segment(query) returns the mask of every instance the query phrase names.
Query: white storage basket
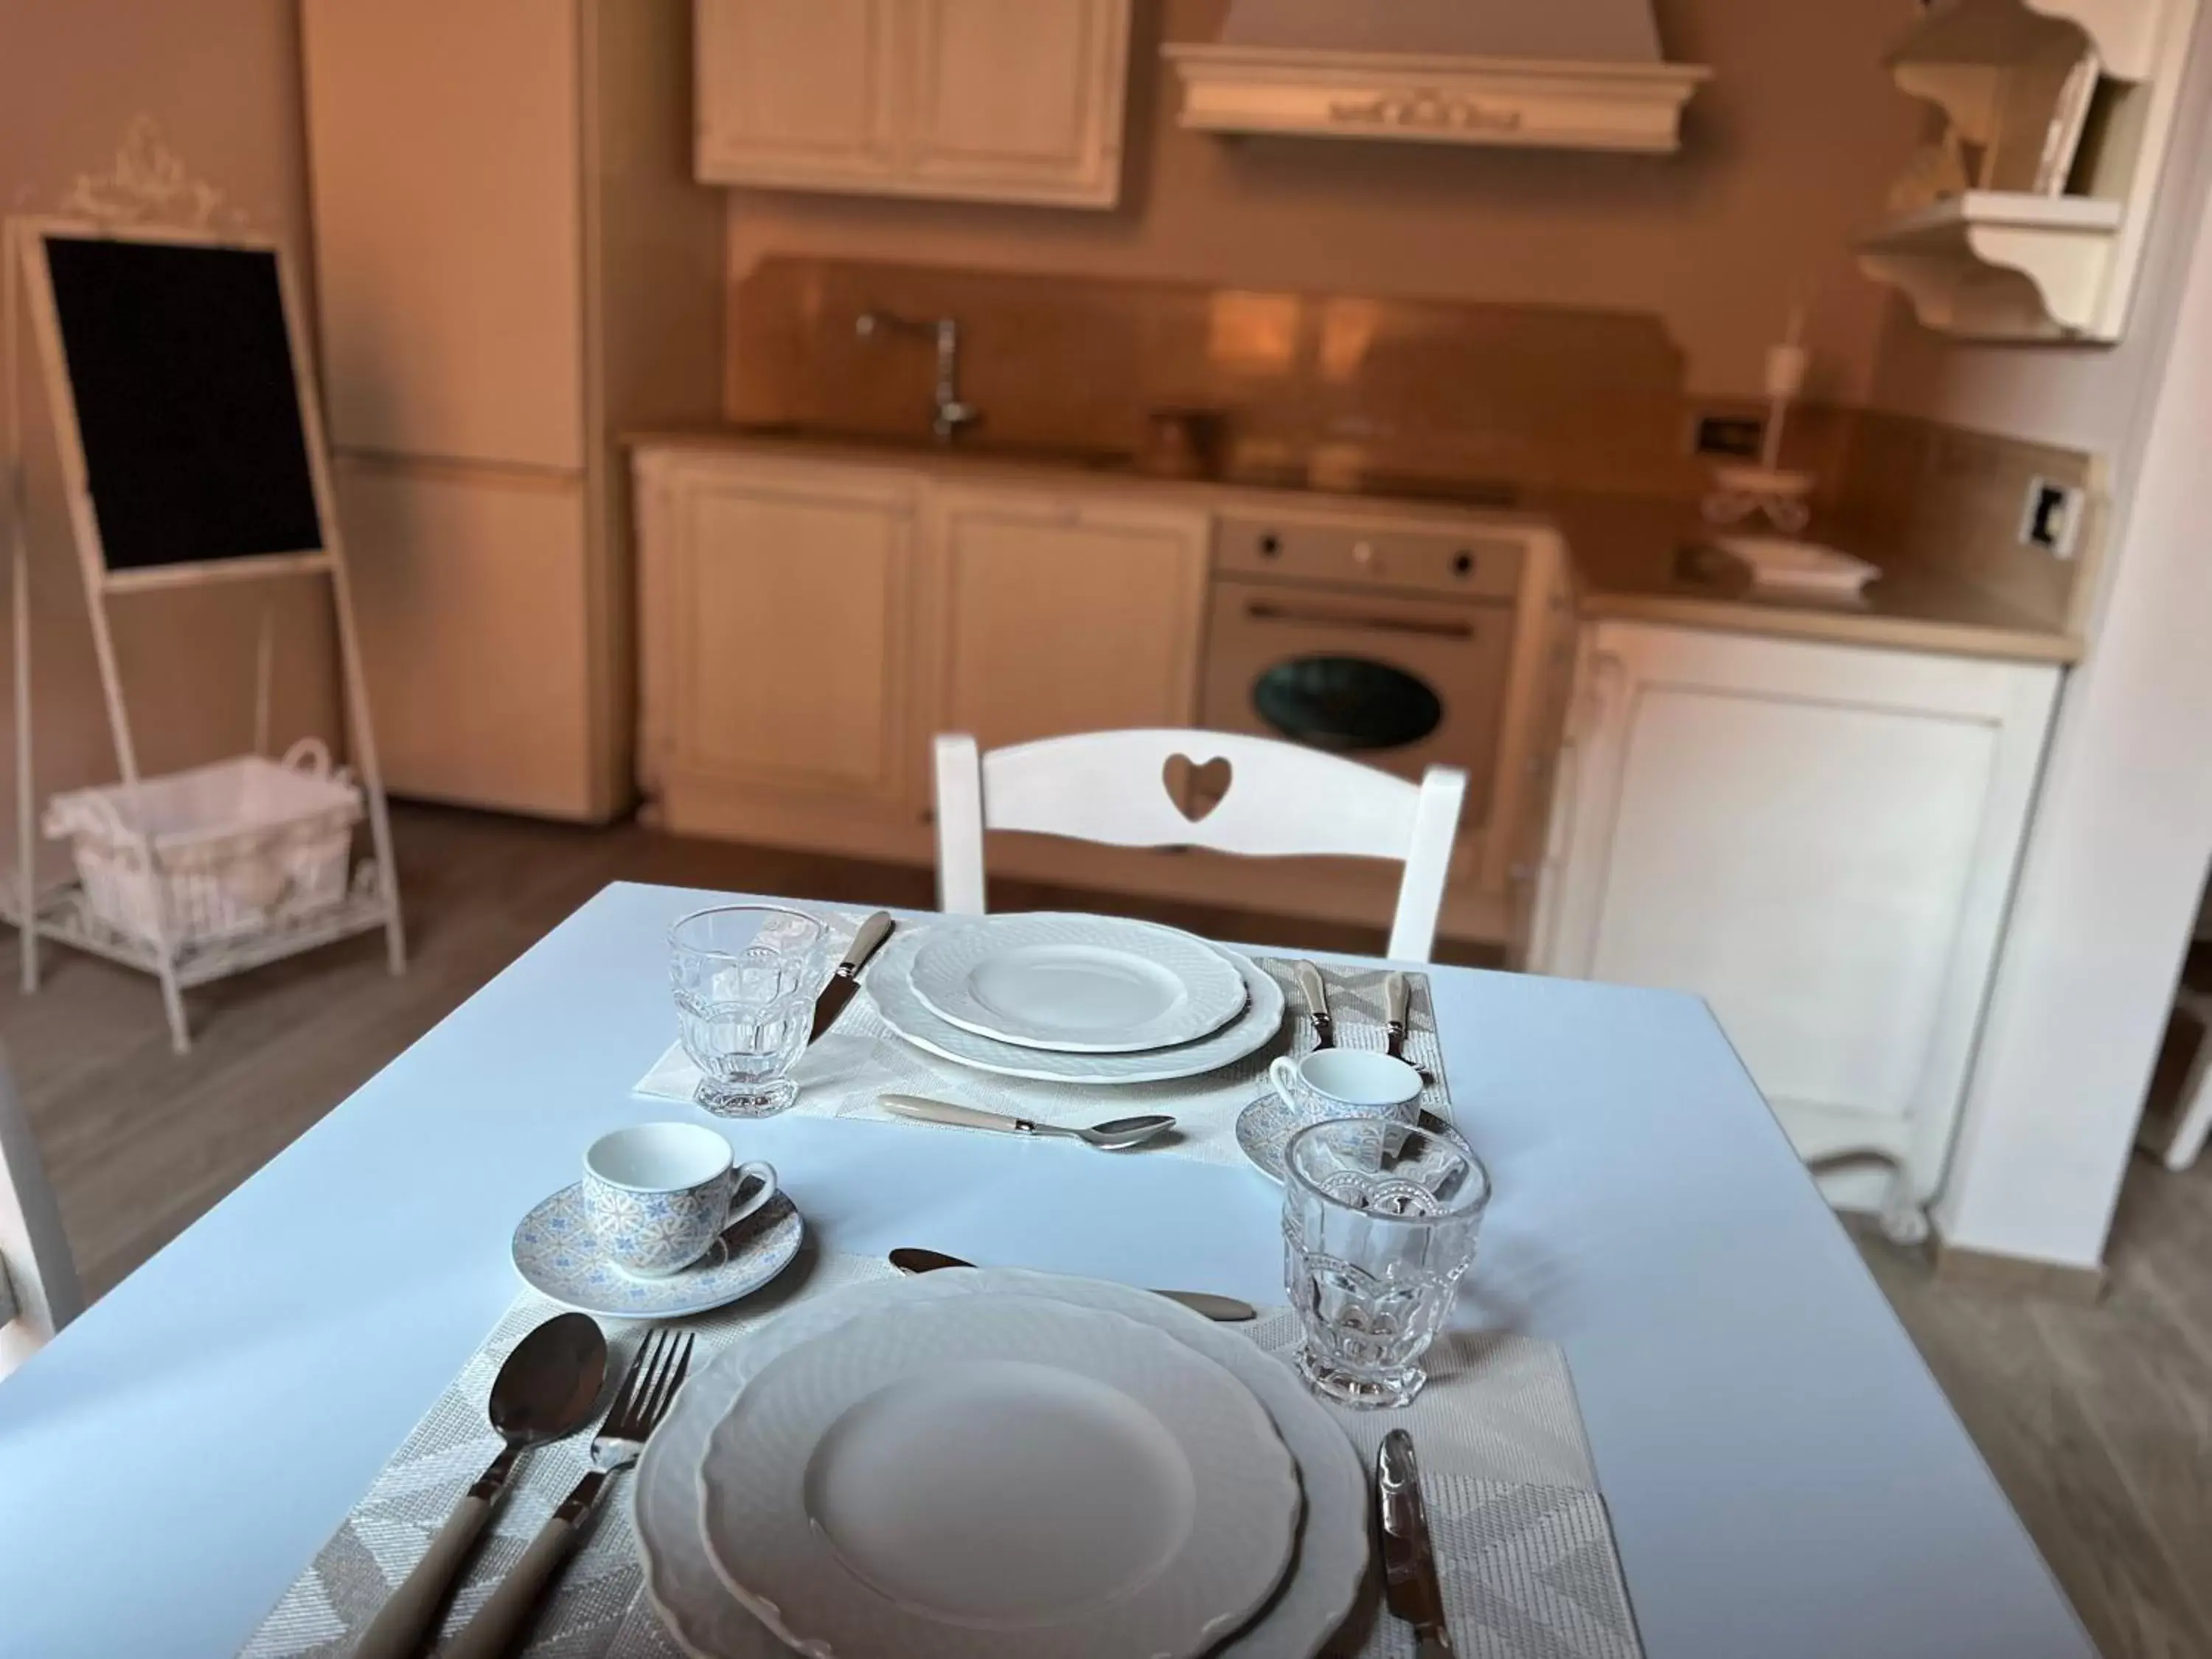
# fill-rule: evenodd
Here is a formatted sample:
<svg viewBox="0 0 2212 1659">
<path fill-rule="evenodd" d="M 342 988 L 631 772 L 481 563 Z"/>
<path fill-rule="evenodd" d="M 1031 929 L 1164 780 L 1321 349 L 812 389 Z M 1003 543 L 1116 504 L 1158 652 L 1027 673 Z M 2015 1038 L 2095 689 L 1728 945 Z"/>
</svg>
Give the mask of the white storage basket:
<svg viewBox="0 0 2212 1659">
<path fill-rule="evenodd" d="M 326 746 L 312 737 L 295 744 L 280 763 L 252 755 L 142 781 L 136 788 L 119 784 L 58 795 L 49 803 L 44 823 L 48 836 L 69 839 L 89 915 L 102 925 L 153 946 L 167 942 L 172 951 L 261 932 L 337 907 L 347 897 L 351 830 L 362 814 L 362 793 L 343 769 L 333 771 Z"/>
</svg>

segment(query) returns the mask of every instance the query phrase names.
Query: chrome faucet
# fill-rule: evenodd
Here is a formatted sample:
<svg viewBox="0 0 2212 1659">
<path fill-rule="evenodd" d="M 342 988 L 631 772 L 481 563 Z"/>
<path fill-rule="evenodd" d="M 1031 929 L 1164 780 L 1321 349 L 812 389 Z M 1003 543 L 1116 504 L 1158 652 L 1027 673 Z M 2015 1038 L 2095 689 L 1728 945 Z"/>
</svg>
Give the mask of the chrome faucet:
<svg viewBox="0 0 2212 1659">
<path fill-rule="evenodd" d="M 963 429 L 982 420 L 981 410 L 961 399 L 958 391 L 960 332 L 957 319 L 948 317 L 926 321 L 872 308 L 860 314 L 854 325 L 857 337 L 868 339 L 888 329 L 933 338 L 936 355 L 936 377 L 932 428 L 939 442 L 950 444 Z"/>
</svg>

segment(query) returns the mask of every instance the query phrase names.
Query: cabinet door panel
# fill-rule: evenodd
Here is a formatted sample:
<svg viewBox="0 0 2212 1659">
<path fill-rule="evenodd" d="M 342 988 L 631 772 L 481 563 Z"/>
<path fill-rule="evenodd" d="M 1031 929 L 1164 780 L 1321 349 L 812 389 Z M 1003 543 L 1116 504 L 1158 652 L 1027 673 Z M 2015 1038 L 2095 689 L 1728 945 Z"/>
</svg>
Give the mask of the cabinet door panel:
<svg viewBox="0 0 2212 1659">
<path fill-rule="evenodd" d="M 909 491 L 859 475 L 785 481 L 744 471 L 723 477 L 705 467 L 677 487 L 676 532 L 668 593 L 673 619 L 671 718 L 673 766 L 702 776 L 897 800 L 906 789 L 905 680 L 909 658 L 913 510 Z"/>
<path fill-rule="evenodd" d="M 1003 192 L 1011 198 L 1110 204 L 1118 192 L 1128 13 L 1126 0 L 916 0 L 912 126 L 907 142 L 909 168 L 921 180 Z"/>
<path fill-rule="evenodd" d="M 1777 1098 L 1844 1104 L 1899 1115 L 1910 1109 L 1969 892 L 1998 738 L 1988 722 L 1662 684 L 1639 688 L 1629 720 L 1592 977 L 1692 990 L 1706 997 L 1761 1086 Z"/>
<path fill-rule="evenodd" d="M 1559 858 L 1546 866 L 1540 964 L 1545 970 L 1691 992 L 1705 998 L 1800 1150 L 1808 1154 L 1872 1148 L 1903 1160 L 1915 1197 L 1930 1194 L 1947 1154 L 2026 822 L 2057 678 L 2051 668 L 1608 623 L 1585 645 L 1576 729 L 1553 830 Z"/>
<path fill-rule="evenodd" d="M 386 785 L 397 793 L 568 818 L 592 815 L 585 573 L 586 507 L 581 482 L 448 466 L 424 466 L 341 458 L 333 477 L 357 612 L 362 661 Z"/>
<path fill-rule="evenodd" d="M 1191 724 L 1195 716 L 1197 665 L 1206 569 L 1206 520 L 1200 514 L 1063 501 L 1027 493 L 947 492 L 938 497 L 932 540 L 940 576 L 939 650 L 942 670 L 939 729 L 970 731 L 985 748 L 1080 731 Z"/>
<path fill-rule="evenodd" d="M 894 168 L 894 26 L 892 0 L 697 0 L 696 22 L 700 177 L 717 182 L 856 186 L 883 179 Z"/>
<path fill-rule="evenodd" d="M 308 0 L 302 15 L 307 113 L 313 187 L 318 298 L 331 441 L 338 448 L 571 470 L 584 465 L 579 60 L 574 8 L 533 0 Z"/>
</svg>

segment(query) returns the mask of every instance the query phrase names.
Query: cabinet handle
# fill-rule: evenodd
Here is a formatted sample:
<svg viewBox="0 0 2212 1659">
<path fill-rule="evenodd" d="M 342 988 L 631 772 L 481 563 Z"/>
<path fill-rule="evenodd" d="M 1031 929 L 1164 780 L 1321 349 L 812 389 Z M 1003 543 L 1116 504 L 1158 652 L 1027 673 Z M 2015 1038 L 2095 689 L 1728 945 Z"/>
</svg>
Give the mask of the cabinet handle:
<svg viewBox="0 0 2212 1659">
<path fill-rule="evenodd" d="M 1475 637 L 1475 626 L 1471 621 L 1390 617 L 1334 611 L 1327 609 L 1283 605 L 1270 602 L 1248 602 L 1245 613 L 1250 620 L 1297 624 L 1346 627 L 1370 631 L 1405 633 L 1435 637 L 1468 640 Z"/>
</svg>

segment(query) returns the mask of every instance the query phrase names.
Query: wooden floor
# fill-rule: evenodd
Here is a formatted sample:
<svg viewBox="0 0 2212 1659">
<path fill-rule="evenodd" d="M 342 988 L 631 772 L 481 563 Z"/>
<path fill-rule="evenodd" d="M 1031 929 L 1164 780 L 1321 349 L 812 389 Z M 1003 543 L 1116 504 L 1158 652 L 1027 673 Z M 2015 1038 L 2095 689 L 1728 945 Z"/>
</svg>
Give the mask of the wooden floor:
<svg viewBox="0 0 2212 1659">
<path fill-rule="evenodd" d="M 89 1292 L 97 1296 L 150 1255 L 608 880 L 638 879 L 923 908 L 933 901 L 927 872 L 662 837 L 631 827 L 597 833 L 454 811 L 404 807 L 395 817 L 414 963 L 403 980 L 385 974 L 380 941 L 362 939 L 208 988 L 189 998 L 198 1040 L 190 1057 L 172 1056 L 152 981 L 96 960 L 55 951 L 46 989 L 26 1000 L 10 968 L 0 979 L 0 1022 Z M 2095 1308 L 1972 1291 L 1931 1280 L 1923 1262 L 1864 1233 L 1860 1249 L 2108 1659 L 2212 1659 L 2212 1159 L 2179 1176 L 2139 1159 L 2126 1185 L 2111 1254 L 2112 1291 Z M 1218 936 L 1322 949 L 1379 951 L 1384 933 L 1154 904 L 1117 906 Z M 1054 904 L 1049 890 L 1006 885 L 993 896 L 1008 908 Z"/>
</svg>

